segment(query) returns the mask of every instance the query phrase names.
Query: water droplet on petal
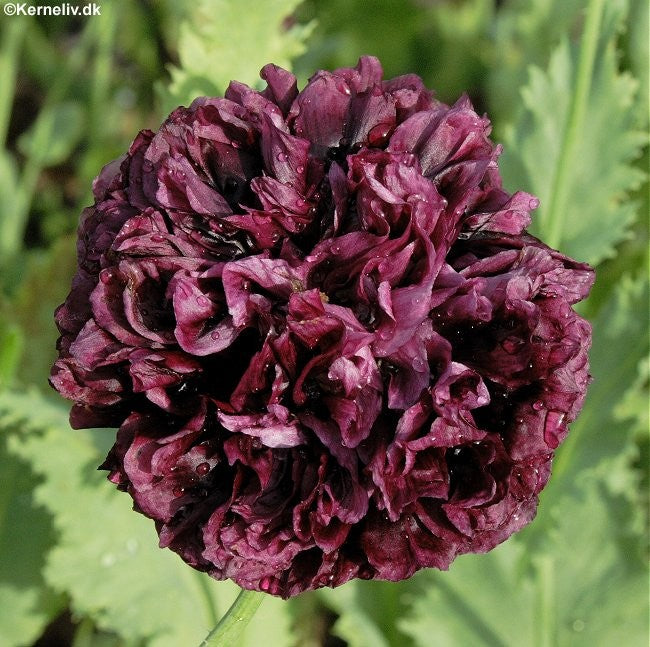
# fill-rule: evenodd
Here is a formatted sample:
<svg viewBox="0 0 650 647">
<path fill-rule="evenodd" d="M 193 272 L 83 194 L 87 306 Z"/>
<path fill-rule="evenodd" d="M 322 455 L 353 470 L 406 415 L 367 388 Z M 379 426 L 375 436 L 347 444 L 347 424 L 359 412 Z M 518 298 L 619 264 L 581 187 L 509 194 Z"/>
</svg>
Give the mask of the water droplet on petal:
<svg viewBox="0 0 650 647">
<path fill-rule="evenodd" d="M 382 147 L 387 143 L 389 135 L 392 129 L 391 124 L 381 123 L 371 129 L 368 134 L 368 142 L 370 146 L 377 147 Z"/>
<path fill-rule="evenodd" d="M 175 487 L 172 491 L 173 496 L 178 498 L 179 497 L 183 496 L 184 492 L 185 492 L 185 488 L 181 487 Z"/>
<path fill-rule="evenodd" d="M 532 407 L 535 411 L 539 411 L 543 408 L 544 404 L 541 400 L 536 400 L 538 401 L 533 402 Z"/>
<path fill-rule="evenodd" d="M 425 369 L 427 365 L 425 361 L 422 358 L 418 357 L 414 357 L 411 362 L 412 366 L 415 370 L 419 372 L 423 372 Z"/>
<path fill-rule="evenodd" d="M 202 295 L 198 296 L 197 295 L 196 301 L 199 306 L 204 307 L 208 307 L 210 304 L 210 300 L 206 297 Z"/>
<path fill-rule="evenodd" d="M 278 153 L 276 157 L 276 159 L 280 162 L 285 162 L 287 159 L 287 155 L 284 153 Z"/>
<path fill-rule="evenodd" d="M 217 340 L 220 339 L 220 334 L 218 330 L 215 330 L 211 332 L 210 336 L 213 340 Z"/>
<path fill-rule="evenodd" d="M 198 475 L 203 476 L 204 476 L 210 472 L 211 468 L 209 463 L 207 462 L 201 462 L 196 466 L 195 470 Z"/>
<path fill-rule="evenodd" d="M 103 284 L 107 284 L 112 280 L 113 276 L 113 272 L 109 270 L 103 270 L 100 274 L 99 276 L 100 280 Z"/>
<path fill-rule="evenodd" d="M 535 198 L 533 198 L 529 201 L 529 205 L 528 205 L 530 210 L 534 210 L 534 209 L 538 208 L 538 207 L 540 203 L 539 199 Z"/>
</svg>

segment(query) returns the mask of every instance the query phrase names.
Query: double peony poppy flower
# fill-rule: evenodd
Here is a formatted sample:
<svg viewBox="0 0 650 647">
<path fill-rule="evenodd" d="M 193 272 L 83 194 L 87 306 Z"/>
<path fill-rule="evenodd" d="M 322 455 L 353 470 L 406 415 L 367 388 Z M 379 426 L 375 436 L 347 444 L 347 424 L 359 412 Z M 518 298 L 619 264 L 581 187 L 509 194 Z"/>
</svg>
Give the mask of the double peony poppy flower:
<svg viewBox="0 0 650 647">
<path fill-rule="evenodd" d="M 570 308 L 588 294 L 594 272 L 525 233 L 538 200 L 523 191 L 511 195 L 502 188 L 489 121 L 475 113 L 466 97 L 450 107 L 434 99 L 415 74 L 384 81 L 378 60 L 364 56 L 356 67 L 317 73 L 300 93 L 292 74 L 271 64 L 260 73 L 268 85 L 262 93 L 233 81 L 222 98 L 203 98 L 173 112 L 156 132 L 141 131 L 125 157 L 106 166 L 94 183 L 95 205 L 84 211 L 79 229 L 78 268 L 69 297 L 55 315 L 62 336 L 50 383 L 74 404 L 70 418 L 74 427 L 119 426 L 116 442 L 105 462 L 111 480 L 133 497 L 135 508 L 155 521 L 161 545 L 177 552 L 188 564 L 215 577 L 284 597 L 357 578 L 404 579 L 423 567 L 447 568 L 457 554 L 487 551 L 530 522 L 549 475 L 553 453 L 582 405 L 587 384 L 590 326 Z"/>
</svg>

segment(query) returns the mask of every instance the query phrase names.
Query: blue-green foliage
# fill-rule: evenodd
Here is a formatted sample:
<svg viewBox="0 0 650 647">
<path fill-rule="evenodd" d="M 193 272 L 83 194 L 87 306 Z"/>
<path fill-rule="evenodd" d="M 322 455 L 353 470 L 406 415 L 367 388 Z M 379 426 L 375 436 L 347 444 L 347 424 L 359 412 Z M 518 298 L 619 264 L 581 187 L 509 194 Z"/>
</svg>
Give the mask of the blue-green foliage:
<svg viewBox="0 0 650 647">
<path fill-rule="evenodd" d="M 221 92 L 232 77 L 255 85 L 264 62 L 292 65 L 302 80 L 319 67 L 353 65 L 361 54 L 379 54 L 388 76 L 415 71 L 448 102 L 467 89 L 479 109 L 489 109 L 497 137 L 507 145 L 502 167 L 507 188 L 523 188 L 543 198 L 532 229 L 573 257 L 596 264 L 598 281 L 583 311 L 593 322 L 592 385 L 585 407 L 559 452 L 535 522 L 489 555 L 460 557 L 447 574 L 428 570 L 401 584 L 355 581 L 339 589 L 306 594 L 288 603 L 268 598 L 243 636 L 241 646 L 314 647 L 340 640 L 351 647 L 578 646 L 647 645 L 648 360 L 647 1 L 631 0 L 395 1 L 298 0 L 124 3 L 106 0 L 100 17 L 80 22 L 60 17 L 0 20 L 0 438 L 0 645 L 30 645 L 65 607 L 71 611 L 79 645 L 160 647 L 197 644 L 236 595 L 236 586 L 197 574 L 168 551 L 158 551 L 153 524 L 131 511 L 129 498 L 120 494 L 94 469 L 111 443 L 112 430 L 71 431 L 67 422 L 67 406 L 49 394 L 46 382 L 56 337 L 50 314 L 64 297 L 74 266 L 74 233 L 79 212 L 89 199 L 91 180 L 101 166 L 124 151 L 139 128 L 156 127 L 168 109 L 200 95 Z M 568 154 L 563 153 L 578 80 L 585 10 L 600 3 L 603 7 L 586 96 L 587 106 Z M 563 203 L 550 208 L 559 182 L 565 186 Z"/>
</svg>

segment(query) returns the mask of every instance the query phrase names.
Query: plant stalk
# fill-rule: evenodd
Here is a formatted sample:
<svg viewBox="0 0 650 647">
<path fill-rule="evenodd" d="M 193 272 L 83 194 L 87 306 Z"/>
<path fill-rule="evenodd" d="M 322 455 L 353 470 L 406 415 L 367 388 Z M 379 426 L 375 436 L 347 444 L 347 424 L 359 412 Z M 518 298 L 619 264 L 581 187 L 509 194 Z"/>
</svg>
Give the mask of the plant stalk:
<svg viewBox="0 0 650 647">
<path fill-rule="evenodd" d="M 257 591 L 250 591 L 242 589 L 235 601 L 213 630 L 208 634 L 199 647 L 230 647 L 237 644 L 239 637 L 261 603 L 265 594 Z"/>
<path fill-rule="evenodd" d="M 581 42 L 575 88 L 571 101 L 570 109 L 561 144 L 560 153 L 553 179 L 549 208 L 547 213 L 545 239 L 548 245 L 557 249 L 561 247 L 563 222 L 566 216 L 566 207 L 569 195 L 569 168 L 575 161 L 576 147 L 582 131 L 587 109 L 600 31 L 604 0 L 590 0 L 583 34 Z"/>
</svg>

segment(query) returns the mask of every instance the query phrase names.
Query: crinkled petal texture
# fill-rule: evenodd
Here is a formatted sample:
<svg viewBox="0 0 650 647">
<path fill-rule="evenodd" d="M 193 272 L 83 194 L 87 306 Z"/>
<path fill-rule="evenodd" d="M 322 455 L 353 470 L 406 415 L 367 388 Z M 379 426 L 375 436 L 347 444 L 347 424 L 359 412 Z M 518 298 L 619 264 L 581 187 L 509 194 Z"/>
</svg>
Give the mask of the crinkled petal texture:
<svg viewBox="0 0 650 647">
<path fill-rule="evenodd" d="M 74 403 L 71 418 L 74 427 L 119 426 L 116 442 L 104 465 L 114 483 L 133 497 L 136 509 L 154 520 L 162 543 L 200 571 L 282 597 L 360 577 L 399 580 L 424 567 L 447 568 L 457 554 L 487 551 L 530 522 L 549 474 L 553 453 L 581 407 L 588 382 L 589 325 L 571 309 L 589 293 L 593 270 L 556 252 L 525 232 L 537 199 L 521 191 L 511 195 L 502 188 L 488 120 L 477 115 L 466 97 L 450 107 L 434 99 L 414 74 L 384 81 L 378 60 L 364 56 L 356 68 L 317 73 L 300 93 L 292 74 L 270 64 L 261 72 L 269 87 L 260 93 L 233 81 L 223 98 L 202 98 L 170 115 L 157 132 L 142 131 L 124 158 L 107 166 L 94 183 L 95 204 L 83 212 L 79 231 L 78 268 L 69 297 L 55 315 L 62 336 L 50 383 Z"/>
</svg>

